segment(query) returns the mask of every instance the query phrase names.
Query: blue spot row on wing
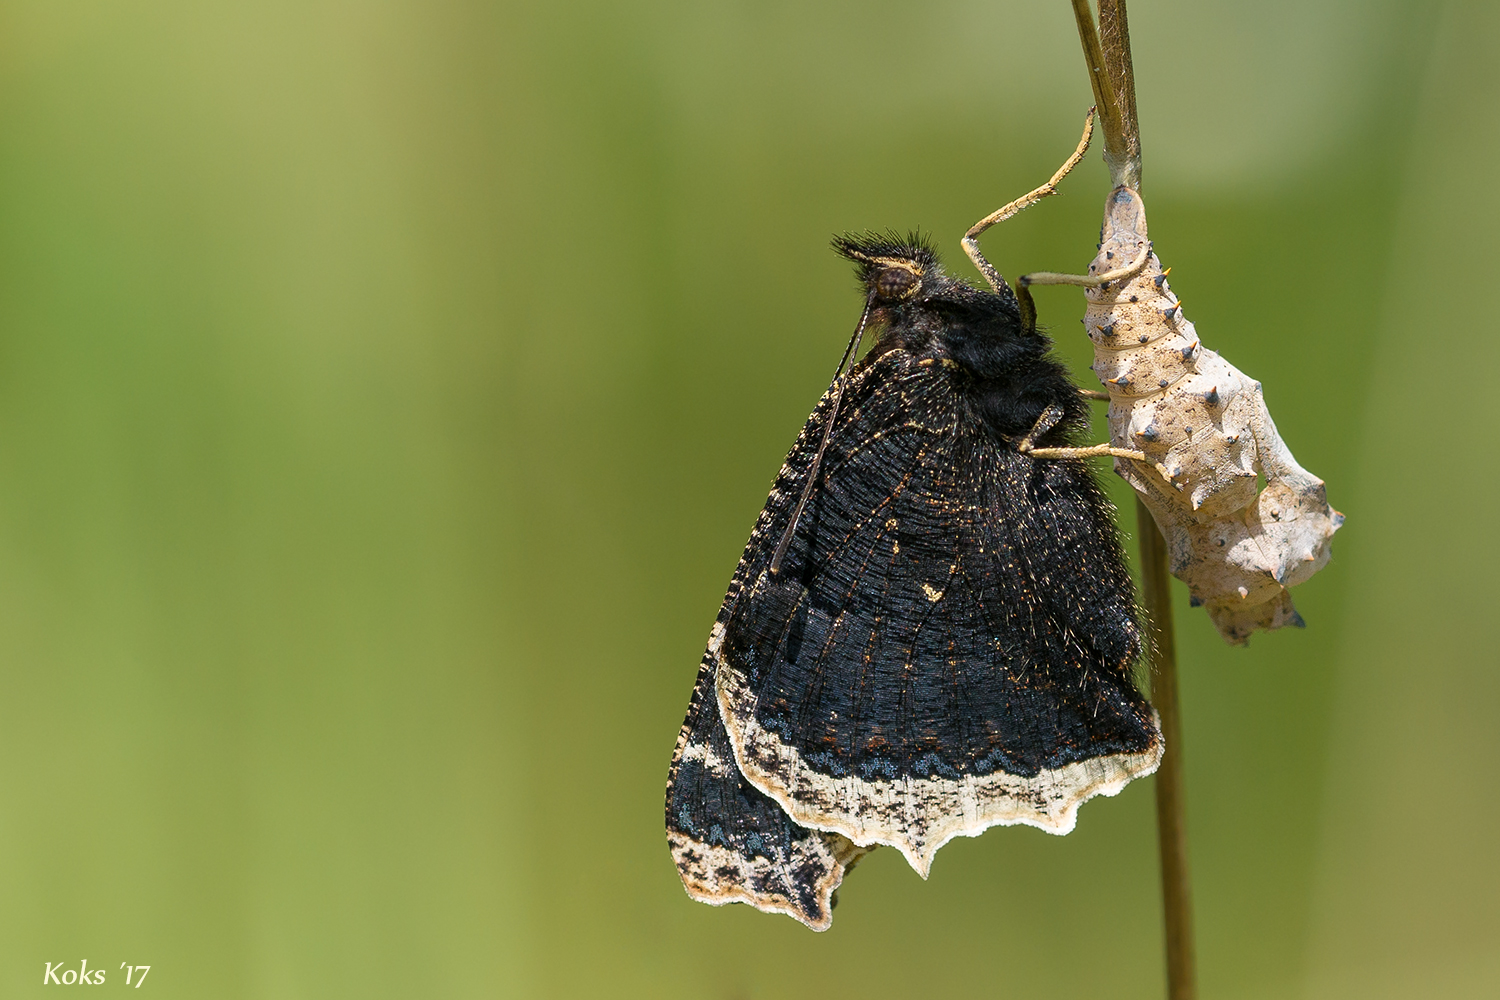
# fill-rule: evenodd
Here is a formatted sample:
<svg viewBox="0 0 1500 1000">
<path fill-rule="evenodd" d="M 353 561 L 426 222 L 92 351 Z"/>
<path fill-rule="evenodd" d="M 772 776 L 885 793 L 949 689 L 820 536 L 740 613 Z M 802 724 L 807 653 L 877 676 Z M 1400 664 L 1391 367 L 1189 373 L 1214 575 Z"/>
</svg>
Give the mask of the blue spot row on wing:
<svg viewBox="0 0 1500 1000">
<path fill-rule="evenodd" d="M 978 775 L 986 775 L 997 770 L 1001 770 L 1011 774 L 1018 774 L 1025 777 L 1033 777 L 1041 770 L 1034 767 L 1030 768 L 1020 767 L 1009 753 L 1003 748 L 996 748 L 984 757 L 977 759 L 974 763 L 974 772 Z"/>
<path fill-rule="evenodd" d="M 827 774 L 834 777 L 842 777 L 847 774 L 847 770 L 841 762 L 831 752 L 825 751 L 809 754 L 806 758 L 808 764 L 821 773 Z"/>
<path fill-rule="evenodd" d="M 785 743 L 793 743 L 796 737 L 800 734 L 794 730 L 790 720 L 782 715 L 768 715 L 760 719 L 763 729 L 777 736 Z"/>
<path fill-rule="evenodd" d="M 955 768 L 943 761 L 934 753 L 928 753 L 914 762 L 911 773 L 920 775 L 924 773 L 931 777 L 940 777 L 952 779 L 958 779 L 961 775 Z"/>
</svg>

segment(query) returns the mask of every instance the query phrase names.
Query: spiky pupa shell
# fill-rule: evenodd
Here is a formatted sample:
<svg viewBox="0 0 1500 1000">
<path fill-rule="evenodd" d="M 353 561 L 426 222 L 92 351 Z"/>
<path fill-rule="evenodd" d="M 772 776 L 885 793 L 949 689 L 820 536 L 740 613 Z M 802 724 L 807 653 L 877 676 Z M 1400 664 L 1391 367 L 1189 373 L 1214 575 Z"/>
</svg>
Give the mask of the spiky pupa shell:
<svg viewBox="0 0 1500 1000">
<path fill-rule="evenodd" d="M 1115 458 L 1116 471 L 1141 495 L 1167 541 L 1170 571 L 1188 585 L 1194 604 L 1202 604 L 1227 642 L 1241 646 L 1255 630 L 1302 624 L 1286 591 L 1328 563 L 1330 539 L 1344 518 L 1327 504 L 1323 481 L 1300 467 L 1279 435 L 1264 402 L 1260 385 L 1202 344 L 1169 285 L 1156 255 L 1152 252 L 1136 274 L 1087 290 L 1086 328 L 1095 346 L 1094 370 L 1110 395 L 1109 424 L 1112 445 L 1145 453 L 1147 462 Z M 1148 245 L 1144 205 L 1136 191 L 1118 186 L 1107 199 L 1100 249 L 1089 273 L 1106 273 L 1136 261 Z"/>
</svg>

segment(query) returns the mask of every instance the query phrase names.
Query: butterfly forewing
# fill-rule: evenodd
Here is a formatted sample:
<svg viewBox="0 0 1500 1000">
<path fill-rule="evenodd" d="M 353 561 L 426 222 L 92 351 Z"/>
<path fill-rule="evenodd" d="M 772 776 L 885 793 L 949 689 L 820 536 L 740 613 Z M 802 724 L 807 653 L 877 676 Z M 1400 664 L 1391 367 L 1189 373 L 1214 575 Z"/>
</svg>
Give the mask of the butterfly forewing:
<svg viewBox="0 0 1500 1000">
<path fill-rule="evenodd" d="M 743 773 L 804 825 L 841 833 L 857 843 L 897 845 L 923 873 L 943 841 L 999 823 L 1028 823 L 1055 830 L 1070 829 L 1078 803 L 1154 766 L 1160 744 L 1151 710 L 1132 685 L 1128 671 L 1139 645 L 1135 614 L 1105 505 L 1086 469 L 1075 463 L 1034 461 L 1002 446 L 967 409 L 962 374 L 894 349 L 857 372 L 813 493 L 779 573 L 769 573 L 766 548 L 752 540 L 740 570 L 746 582 L 711 649 L 722 712 Z M 785 528 L 774 514 L 765 524 L 768 537 Z"/>
</svg>

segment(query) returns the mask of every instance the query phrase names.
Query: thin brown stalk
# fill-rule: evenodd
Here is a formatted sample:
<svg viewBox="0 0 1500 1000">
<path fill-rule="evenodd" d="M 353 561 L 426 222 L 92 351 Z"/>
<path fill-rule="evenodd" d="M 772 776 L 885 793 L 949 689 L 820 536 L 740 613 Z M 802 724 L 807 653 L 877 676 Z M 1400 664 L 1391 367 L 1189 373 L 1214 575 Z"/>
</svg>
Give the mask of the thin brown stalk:
<svg viewBox="0 0 1500 1000">
<path fill-rule="evenodd" d="M 1112 85 L 1118 103 L 1121 132 L 1113 144 L 1106 135 L 1105 158 L 1115 184 L 1139 190 L 1141 179 L 1141 159 L 1134 79 L 1125 0 L 1098 0 L 1100 45 L 1105 72 Z"/>
<path fill-rule="evenodd" d="M 1100 125 L 1105 141 L 1105 159 L 1114 174 L 1113 163 L 1116 158 L 1126 155 L 1122 143 L 1124 132 L 1123 108 L 1110 75 L 1088 0 L 1071 0 L 1089 73 Z"/>
<path fill-rule="evenodd" d="M 1141 553 L 1143 599 L 1150 622 L 1152 699 L 1160 718 L 1165 750 L 1155 781 L 1169 1000 L 1196 1000 L 1195 958 L 1185 819 L 1183 760 L 1176 657 L 1165 542 L 1148 509 L 1137 496 L 1136 504 Z M 1096 34 L 1088 0 L 1071 0 L 1104 133 L 1104 156 L 1114 183 L 1139 191 L 1141 180 L 1141 150 L 1125 0 L 1099 0 L 1099 28 Z"/>
<path fill-rule="evenodd" d="M 1099 30 L 1095 26 L 1088 0 L 1071 0 L 1104 138 L 1104 159 L 1111 172 L 1112 183 L 1138 189 L 1140 181 L 1140 150 L 1136 120 L 1133 69 L 1130 58 L 1128 31 L 1123 0 L 1101 0 Z"/>
<path fill-rule="evenodd" d="M 1183 761 L 1176 656 L 1165 542 L 1146 505 L 1137 497 L 1136 506 L 1143 581 L 1143 596 L 1150 622 L 1152 681 L 1152 701 L 1158 713 L 1166 749 L 1155 778 L 1160 864 L 1163 896 L 1168 992 L 1168 1000 L 1196 1000 L 1195 956 L 1185 817 Z"/>
</svg>

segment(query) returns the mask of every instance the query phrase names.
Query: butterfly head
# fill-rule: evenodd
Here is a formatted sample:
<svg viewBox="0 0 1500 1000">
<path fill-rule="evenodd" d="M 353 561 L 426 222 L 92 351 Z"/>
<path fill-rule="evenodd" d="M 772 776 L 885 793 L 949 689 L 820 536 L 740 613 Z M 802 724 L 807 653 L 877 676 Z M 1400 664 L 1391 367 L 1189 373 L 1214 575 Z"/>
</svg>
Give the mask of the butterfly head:
<svg viewBox="0 0 1500 1000">
<path fill-rule="evenodd" d="M 972 326 L 982 339 L 1010 339 L 1025 334 L 1015 296 L 977 289 L 945 274 L 933 249 L 921 235 L 867 234 L 843 236 L 832 241 L 835 251 L 857 265 L 857 274 L 867 295 L 871 321 L 913 331 L 921 331 L 941 339 L 961 338 L 965 332 L 959 327 Z"/>
<path fill-rule="evenodd" d="M 833 241 L 835 252 L 857 264 L 858 276 L 876 308 L 886 308 L 914 302 L 949 282 L 941 270 L 935 254 L 922 237 L 914 234 L 903 239 L 894 233 L 841 236 Z"/>
</svg>

